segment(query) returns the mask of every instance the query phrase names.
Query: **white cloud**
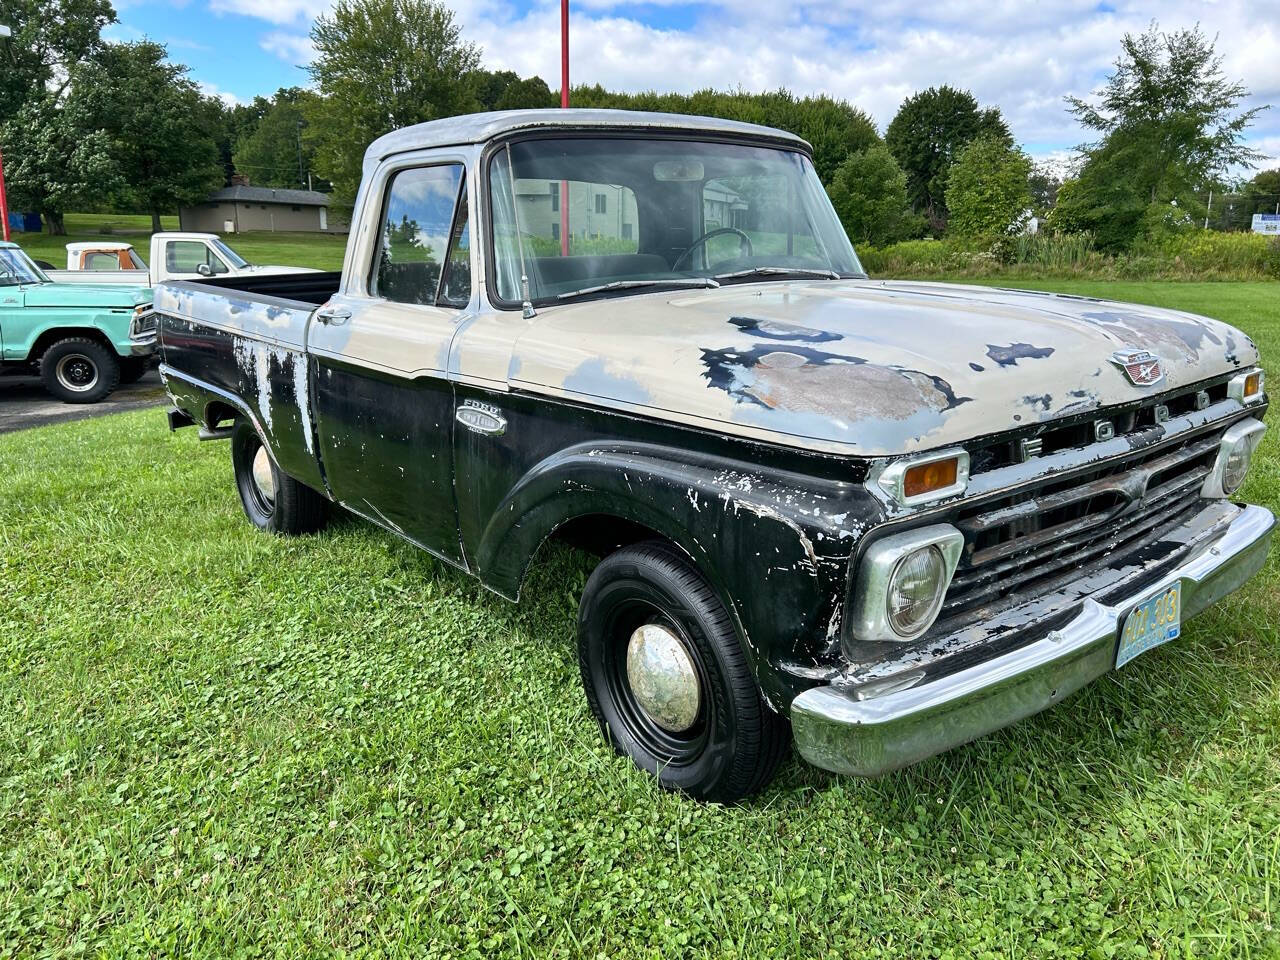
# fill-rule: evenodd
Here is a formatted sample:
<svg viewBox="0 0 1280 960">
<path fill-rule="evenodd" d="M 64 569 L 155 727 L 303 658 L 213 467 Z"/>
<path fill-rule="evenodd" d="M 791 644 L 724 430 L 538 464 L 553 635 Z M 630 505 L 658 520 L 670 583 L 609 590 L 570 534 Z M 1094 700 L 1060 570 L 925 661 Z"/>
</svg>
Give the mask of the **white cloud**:
<svg viewBox="0 0 1280 960">
<path fill-rule="evenodd" d="M 1243 0 L 1046 0 L 800 0 L 709 0 L 691 5 L 681 0 L 574 0 L 571 19 L 571 80 L 627 91 L 741 87 L 753 91 L 786 87 L 799 94 L 824 93 L 847 99 L 868 112 L 883 130 L 906 95 L 943 83 L 972 90 L 983 104 L 1000 106 L 1015 135 L 1037 157 L 1057 156 L 1089 137 L 1066 112 L 1064 95 L 1086 96 L 1097 88 L 1118 54 L 1122 33 L 1142 31 L 1155 18 L 1165 31 L 1200 23 L 1206 33 L 1217 36 L 1227 76 L 1241 79 L 1253 93 L 1249 106 L 1280 101 L 1280 5 Z M 559 3 L 543 0 L 521 13 L 500 0 L 454 0 L 453 5 L 466 38 L 482 45 L 486 66 L 542 76 L 554 90 L 559 87 Z M 294 29 L 273 31 L 262 40 L 263 48 L 292 63 L 305 63 L 313 54 L 303 32 L 312 17 L 330 6 L 325 0 L 212 0 L 214 10 L 242 13 Z M 1263 112 L 1251 133 L 1251 143 L 1273 156 L 1280 151 L 1258 145 L 1280 138 L 1280 110 Z M 657 27 L 672 15 L 681 28 Z"/>
<path fill-rule="evenodd" d="M 235 106 L 242 102 L 233 94 L 220 89 L 217 85 L 205 82 L 198 82 L 198 87 L 205 96 L 219 99 L 228 107 Z"/>
<path fill-rule="evenodd" d="M 308 36 L 281 31 L 273 31 L 262 37 L 260 44 L 261 48 L 294 65 L 305 66 L 314 58 L 315 51 Z"/>
</svg>

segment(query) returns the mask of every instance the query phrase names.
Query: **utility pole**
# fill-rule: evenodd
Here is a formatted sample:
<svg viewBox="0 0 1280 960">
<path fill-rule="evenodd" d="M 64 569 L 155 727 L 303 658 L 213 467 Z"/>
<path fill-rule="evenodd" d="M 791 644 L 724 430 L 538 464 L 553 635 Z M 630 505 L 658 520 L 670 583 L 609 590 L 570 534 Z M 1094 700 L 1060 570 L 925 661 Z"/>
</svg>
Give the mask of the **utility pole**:
<svg viewBox="0 0 1280 960">
<path fill-rule="evenodd" d="M 10 241 L 10 234 L 7 199 L 3 171 L 3 156 L 0 152 L 0 226 L 0 234 L 5 242 Z M 8 40 L 12 35 L 11 30 L 8 26 L 0 25 L 0 40 Z"/>
<path fill-rule="evenodd" d="M 297 153 L 299 178 L 300 186 L 304 183 L 302 150 L 301 137 L 301 131 L 303 127 L 303 120 L 297 120 Z"/>
<path fill-rule="evenodd" d="M 566 110 L 569 106 L 569 0 L 561 0 L 561 108 Z M 562 179 L 560 190 L 560 218 L 561 252 L 562 256 L 569 256 L 569 237 L 568 182 Z"/>
</svg>

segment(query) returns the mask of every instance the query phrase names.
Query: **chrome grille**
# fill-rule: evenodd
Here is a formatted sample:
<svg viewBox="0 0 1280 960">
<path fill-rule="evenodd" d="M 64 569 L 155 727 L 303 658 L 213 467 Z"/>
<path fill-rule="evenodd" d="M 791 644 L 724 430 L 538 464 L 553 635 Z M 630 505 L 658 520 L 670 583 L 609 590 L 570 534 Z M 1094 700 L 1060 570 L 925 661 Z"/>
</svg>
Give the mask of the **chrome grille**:
<svg viewBox="0 0 1280 960">
<path fill-rule="evenodd" d="M 1024 596 L 1038 587 L 1096 563 L 1118 551 L 1127 552 L 1158 540 L 1162 532 L 1184 520 L 1198 508 L 1201 486 L 1212 467 L 1223 429 L 1219 428 L 1169 447 L 1140 454 L 1064 480 L 1045 479 L 1038 486 L 964 510 L 952 521 L 965 537 L 965 548 L 940 616 L 940 621 L 963 621 L 999 602 Z"/>
</svg>

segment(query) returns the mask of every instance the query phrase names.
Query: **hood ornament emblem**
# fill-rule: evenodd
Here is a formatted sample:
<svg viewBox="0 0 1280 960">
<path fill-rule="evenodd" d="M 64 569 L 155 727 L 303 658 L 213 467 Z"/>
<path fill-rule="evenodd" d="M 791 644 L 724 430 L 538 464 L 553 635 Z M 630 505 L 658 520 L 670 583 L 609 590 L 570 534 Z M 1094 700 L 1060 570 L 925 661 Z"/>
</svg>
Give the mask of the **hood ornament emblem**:
<svg viewBox="0 0 1280 960">
<path fill-rule="evenodd" d="M 1114 352 L 1109 359 L 1113 363 L 1120 367 L 1133 385 L 1142 387 L 1156 385 L 1165 378 L 1160 358 L 1145 349 L 1125 349 Z"/>
</svg>

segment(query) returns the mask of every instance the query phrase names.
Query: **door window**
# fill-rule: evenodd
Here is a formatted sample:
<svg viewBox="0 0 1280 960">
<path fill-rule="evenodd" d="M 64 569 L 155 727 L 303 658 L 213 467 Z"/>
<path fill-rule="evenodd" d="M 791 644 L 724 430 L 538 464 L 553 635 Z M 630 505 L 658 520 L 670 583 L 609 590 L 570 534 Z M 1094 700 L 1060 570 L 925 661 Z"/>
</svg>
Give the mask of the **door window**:
<svg viewBox="0 0 1280 960">
<path fill-rule="evenodd" d="M 448 290 L 442 289 L 443 269 L 450 256 L 451 240 L 460 251 L 469 241 L 465 211 L 457 209 L 463 196 L 463 167 L 458 163 L 402 170 L 395 174 L 388 185 L 370 285 L 372 295 L 393 302 L 423 305 L 455 305 L 465 285 L 466 293 L 463 303 L 469 298 L 470 278 L 451 265 Z"/>
</svg>

